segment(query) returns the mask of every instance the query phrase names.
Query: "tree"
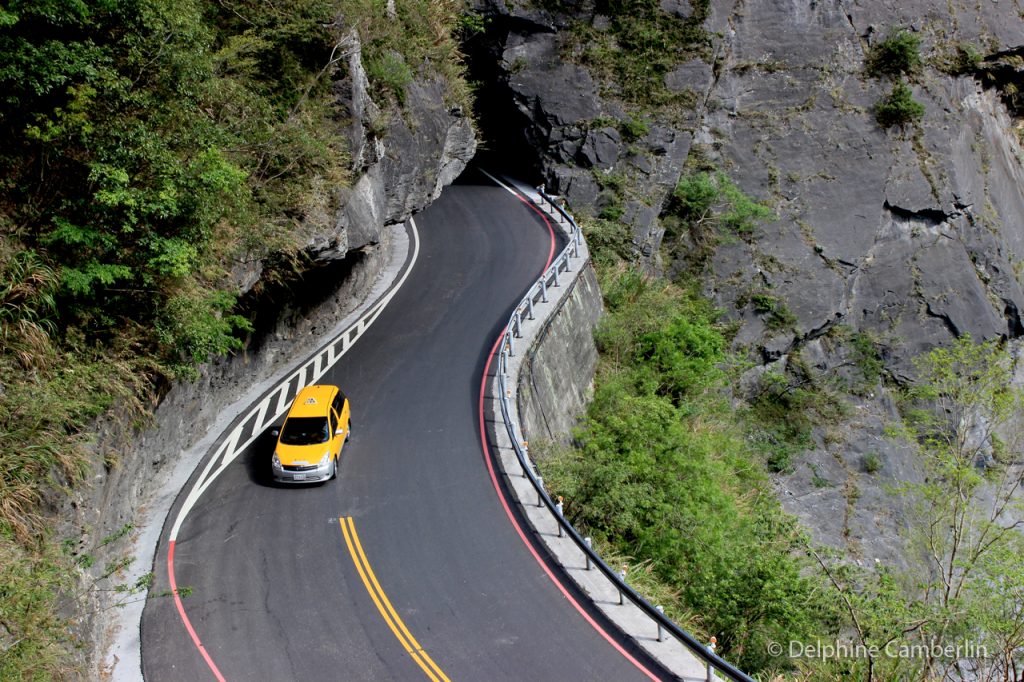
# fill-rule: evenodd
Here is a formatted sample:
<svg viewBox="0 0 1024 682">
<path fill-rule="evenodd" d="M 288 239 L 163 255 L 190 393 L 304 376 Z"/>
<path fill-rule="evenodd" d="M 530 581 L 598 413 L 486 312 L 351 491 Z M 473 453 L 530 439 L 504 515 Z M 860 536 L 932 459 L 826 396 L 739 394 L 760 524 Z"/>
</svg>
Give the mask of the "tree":
<svg viewBox="0 0 1024 682">
<path fill-rule="evenodd" d="M 1024 644 L 1024 559 L 1020 494 L 1024 477 L 1021 422 L 1024 412 L 1024 392 L 1013 385 L 1015 363 L 1004 346 L 995 341 L 976 343 L 967 335 L 948 348 L 935 349 L 915 362 L 921 382 L 909 393 L 913 405 L 902 425 L 903 435 L 919 447 L 924 480 L 905 484 L 900 489 L 910 500 L 914 524 L 908 533 L 914 564 L 908 573 L 885 569 L 873 574 L 818 559 L 842 598 L 859 642 L 879 653 L 843 672 L 861 679 L 956 679 L 991 680 L 1020 679 Z"/>
<path fill-rule="evenodd" d="M 1024 476 L 1020 455 L 1022 451 L 1021 422 L 1024 412 L 1024 393 L 1012 384 L 1014 365 L 1005 347 L 994 341 L 976 343 L 966 335 L 949 348 L 938 348 L 915 363 L 924 382 L 914 391 L 917 400 L 933 408 L 912 412 L 907 431 L 919 442 L 927 477 L 924 482 L 905 487 L 916 499 L 922 522 L 918 539 L 928 573 L 920 598 L 931 607 L 930 621 L 921 632 L 942 641 L 967 637 L 993 638 L 1008 627 L 1019 639 L 1020 603 L 1001 604 L 992 597 L 1019 595 L 1024 587 L 1024 554 L 1007 551 L 1020 546 L 1022 522 L 1017 514 L 1024 509 L 1018 499 Z M 928 656 L 928 672 L 946 676 L 959 665 L 956 660 Z M 975 606 L 986 601 L 996 607 L 983 619 Z M 1001 666 L 1012 667 L 1015 659 L 1011 650 Z M 995 615 L 1005 607 L 1003 619 Z"/>
</svg>

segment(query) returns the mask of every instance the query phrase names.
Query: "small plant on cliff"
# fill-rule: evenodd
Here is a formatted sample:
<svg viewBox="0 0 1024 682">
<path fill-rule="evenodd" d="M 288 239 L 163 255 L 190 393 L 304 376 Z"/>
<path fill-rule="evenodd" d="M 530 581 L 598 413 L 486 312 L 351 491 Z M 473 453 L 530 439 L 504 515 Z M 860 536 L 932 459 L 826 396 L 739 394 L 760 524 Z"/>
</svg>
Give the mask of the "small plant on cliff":
<svg viewBox="0 0 1024 682">
<path fill-rule="evenodd" d="M 677 214 L 687 219 L 695 226 L 726 230 L 742 236 L 748 236 L 752 234 L 758 222 L 774 219 L 774 215 L 767 205 L 748 196 L 730 179 L 722 172 L 701 172 L 680 179 L 673 193 Z"/>
<path fill-rule="evenodd" d="M 413 72 L 399 53 L 387 51 L 377 56 L 366 58 L 366 73 L 371 82 L 375 84 L 381 93 L 388 93 L 400 104 L 405 104 L 407 88 L 413 82 Z"/>
<path fill-rule="evenodd" d="M 918 36 L 904 29 L 900 29 L 875 45 L 868 54 L 866 62 L 866 69 L 869 75 L 877 77 L 884 76 L 896 76 L 913 73 L 920 67 L 922 62 L 920 54 L 920 40 Z"/>
<path fill-rule="evenodd" d="M 702 267 L 722 238 L 733 235 L 750 240 L 758 223 L 774 219 L 774 215 L 767 205 L 748 196 L 723 172 L 703 170 L 683 176 L 679 181 L 663 218 L 666 229 L 666 245 L 672 251 L 685 251 L 687 259 L 697 268 Z"/>
<path fill-rule="evenodd" d="M 769 294 L 759 293 L 751 296 L 751 304 L 757 313 L 765 316 L 765 324 L 768 329 L 775 330 L 780 330 L 793 328 L 797 321 L 795 314 L 791 311 L 783 300 Z"/>
<path fill-rule="evenodd" d="M 636 141 L 649 133 L 650 129 L 650 125 L 647 120 L 635 118 L 629 118 L 621 122 L 620 129 L 624 139 L 630 142 Z"/>
<path fill-rule="evenodd" d="M 864 455 L 862 459 L 862 464 L 864 471 L 870 474 L 876 473 L 882 469 L 882 461 L 880 456 L 875 451 Z"/>
<path fill-rule="evenodd" d="M 690 103 L 690 95 L 670 91 L 665 85 L 665 76 L 680 64 L 694 57 L 702 57 L 711 62 L 711 38 L 703 23 L 710 13 L 709 0 L 691 0 L 691 14 L 684 18 L 663 11 L 656 2 L 648 0 L 600 0 L 596 5 L 596 13 L 609 19 L 607 27 L 601 28 L 587 21 L 578 21 L 572 29 L 573 45 L 567 46 L 567 55 L 580 60 L 618 97 L 647 111 L 657 107 L 684 106 Z M 542 0 L 572 15 L 576 8 L 567 8 L 561 0 Z"/>
<path fill-rule="evenodd" d="M 875 113 L 876 119 L 882 127 L 887 128 L 897 125 L 902 126 L 912 123 L 922 118 L 924 114 L 924 106 L 913 98 L 910 88 L 902 82 L 897 82 L 887 96 L 876 105 Z"/>
<path fill-rule="evenodd" d="M 968 43 L 959 43 L 949 48 L 946 52 L 935 59 L 935 66 L 942 71 L 954 76 L 973 74 L 978 70 L 984 60 L 984 56 L 976 45 Z"/>
</svg>

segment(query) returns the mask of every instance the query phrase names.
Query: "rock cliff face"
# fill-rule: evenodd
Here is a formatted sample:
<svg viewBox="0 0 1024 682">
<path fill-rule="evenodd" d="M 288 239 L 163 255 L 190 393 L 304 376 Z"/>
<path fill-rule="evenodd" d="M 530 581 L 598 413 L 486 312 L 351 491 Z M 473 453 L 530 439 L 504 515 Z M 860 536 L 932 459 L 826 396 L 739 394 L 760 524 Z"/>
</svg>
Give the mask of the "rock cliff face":
<svg viewBox="0 0 1024 682">
<path fill-rule="evenodd" d="M 442 189 L 458 176 L 476 151 L 476 138 L 470 121 L 459 108 L 446 108 L 443 103 L 447 86 L 442 79 L 427 77 L 413 81 L 407 90 L 405 111 L 384 111 L 370 98 L 368 81 L 361 61 L 358 38 L 352 33 L 348 64 L 348 77 L 337 84 L 338 100 L 347 103 L 352 122 L 347 130 L 357 179 L 351 188 L 342 191 L 341 210 L 332 231 L 312 234 L 310 248 L 321 258 L 343 257 L 347 252 L 378 241 L 381 226 L 400 223 L 438 197 Z"/>
<path fill-rule="evenodd" d="M 711 50 L 678 63 L 664 76 L 664 90 L 688 105 L 644 115 L 642 103 L 622 101 L 621 88 L 585 66 L 578 35 L 605 35 L 609 31 L 608 2 L 584 2 L 568 11 L 556 3 L 485 2 L 481 9 L 491 17 L 491 53 L 499 56 L 505 96 L 525 122 L 525 139 L 538 150 L 535 165 L 550 189 L 565 196 L 576 213 L 598 213 L 609 206 L 608 181 L 625 182 L 630 189 L 618 213 L 633 233 L 633 248 L 652 271 L 680 277 L 695 247 L 685 234 L 666 237 L 664 215 L 675 186 L 696 153 L 727 173 L 745 193 L 768 203 L 778 218 L 753 233 L 718 244 L 701 271 L 703 289 L 740 326 L 735 342 L 761 364 L 781 369 L 796 358 L 822 376 L 843 378 L 854 363 L 849 334 L 871 339 L 890 384 L 911 381 L 914 357 L 957 336 L 1016 338 L 1024 334 L 1020 311 L 1024 305 L 1024 167 L 1014 88 L 999 86 L 1018 77 L 1024 38 L 1021 2 L 892 3 L 870 0 L 713 0 L 708 4 L 662 1 L 662 11 L 685 19 L 700 6 L 711 38 Z M 819 539 L 869 557 L 899 561 L 899 509 L 884 484 L 918 477 L 912 452 L 883 436 L 884 424 L 896 415 L 889 389 L 881 383 L 848 398 L 851 415 L 841 427 L 815 430 L 814 445 L 779 482 L 784 504 L 813 528 Z M 914 98 L 926 107 L 919 124 L 885 129 L 875 120 L 875 105 L 890 91 L 890 80 L 869 76 L 864 62 L 872 46 L 901 27 L 920 37 L 923 65 L 909 82 Z M 776 324 L 753 301 L 759 295 L 784 302 L 788 323 Z M 948 64 L 967 45 L 982 58 L 960 71 Z M 648 123 L 627 140 L 622 123 L 641 118 Z M 861 463 L 866 455 L 876 455 L 882 469 L 868 473 Z"/>
<path fill-rule="evenodd" d="M 93 482 L 73 490 L 63 517 L 78 530 L 65 535 L 82 537 L 78 550 L 94 552 L 96 580 L 101 567 L 130 555 L 134 560 L 134 573 L 150 569 L 156 536 L 139 528 L 143 514 L 161 504 L 158 492 L 181 455 L 201 441 L 222 416 L 224 407 L 319 343 L 324 334 L 358 306 L 388 262 L 392 227 L 428 205 L 458 176 L 475 153 L 476 139 L 471 121 L 458 110 L 441 106 L 448 85 L 441 78 L 425 75 L 410 85 L 403 110 L 384 110 L 371 99 L 357 39 L 350 38 L 346 76 L 335 83 L 339 104 L 350 112 L 345 124 L 352 150 L 354 183 L 339 193 L 337 214 L 308 220 L 304 228 L 305 248 L 314 265 L 293 282 L 275 286 L 258 301 L 257 332 L 245 351 L 201 367 L 196 381 L 174 383 L 163 397 L 148 428 L 140 432 L 115 418 L 99 424 L 95 449 L 99 461 L 115 462 L 109 466 L 97 463 Z M 132 627 L 116 624 L 121 613 L 102 600 L 123 599 L 123 595 L 100 592 L 94 617 L 85 618 L 81 629 L 93 632 L 87 639 L 102 644 L 94 649 L 90 669 L 133 679 L 130 661 L 115 670 L 115 656 L 100 660 L 118 630 Z M 258 259 L 234 275 L 245 292 L 260 283 L 262 266 Z M 134 532 L 118 535 L 116 541 L 100 546 L 100 540 L 127 526 Z"/>
</svg>

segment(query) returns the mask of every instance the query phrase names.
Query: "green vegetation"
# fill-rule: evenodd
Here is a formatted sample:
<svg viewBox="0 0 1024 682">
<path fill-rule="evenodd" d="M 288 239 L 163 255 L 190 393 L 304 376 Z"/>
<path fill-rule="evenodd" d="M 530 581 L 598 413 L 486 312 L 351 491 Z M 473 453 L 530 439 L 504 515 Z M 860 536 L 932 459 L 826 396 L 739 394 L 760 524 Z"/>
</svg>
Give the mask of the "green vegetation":
<svg viewBox="0 0 1024 682">
<path fill-rule="evenodd" d="M 923 63 L 920 54 L 920 41 L 919 36 L 900 28 L 872 48 L 867 56 L 865 67 L 868 74 L 875 77 L 887 77 L 894 80 L 893 86 L 888 95 L 876 104 L 875 115 L 877 122 L 884 128 L 895 126 L 905 126 L 915 122 L 923 117 L 925 110 L 922 104 L 914 100 L 911 90 L 902 79 L 919 71 Z"/>
<path fill-rule="evenodd" d="M 793 456 L 810 446 L 812 427 L 838 422 L 846 413 L 845 404 L 840 400 L 831 381 L 821 376 L 806 364 L 798 352 L 790 354 L 784 369 L 764 372 L 758 380 L 755 393 L 749 401 L 750 406 L 749 437 L 756 445 L 768 469 L 774 473 L 790 471 Z"/>
<path fill-rule="evenodd" d="M 713 310 L 692 291 L 647 279 L 633 270 L 605 270 L 602 284 L 609 312 L 596 337 L 602 354 L 593 401 L 578 434 L 579 450 L 562 451 L 541 463 L 547 487 L 566 497 L 566 514 L 581 528 L 648 569 L 651 577 L 673 587 L 660 595 L 661 602 L 679 593 L 668 605 L 677 612 L 701 614 L 694 624 L 700 637 L 716 634 L 725 655 L 751 671 L 764 670 L 785 662 L 768 654 L 767 642 L 814 636 L 831 628 L 832 617 L 818 578 L 809 574 L 800 550 L 804 542 L 793 519 L 783 514 L 726 392 L 733 363 Z"/>
<path fill-rule="evenodd" d="M 893 87 L 888 96 L 878 103 L 875 110 L 876 119 L 882 127 L 887 128 L 895 125 L 902 126 L 912 123 L 923 117 L 924 113 L 924 105 L 914 100 L 910 88 L 902 82 L 897 82 Z"/>
<path fill-rule="evenodd" d="M 631 118 L 622 122 L 620 129 L 624 139 L 628 142 L 632 142 L 645 136 L 650 132 L 650 125 L 648 121 L 643 119 L 635 119 Z"/>
<path fill-rule="evenodd" d="M 1016 494 L 1024 480 L 1024 474 L 1010 453 L 1020 453 L 1024 401 L 1020 389 L 1011 386 L 1013 364 L 1006 349 L 996 342 L 976 343 L 964 336 L 951 347 L 935 349 L 915 362 L 921 382 L 908 396 L 911 405 L 902 434 L 918 447 L 927 474 L 921 483 L 905 483 L 902 493 L 913 502 L 916 519 L 909 538 L 923 564 L 905 574 L 886 568 L 871 575 L 851 565 L 828 567 L 828 576 L 840 593 L 859 644 L 881 649 L 919 646 L 961 647 L 961 659 L 970 659 L 980 677 L 1001 678 L 1004 670 L 1021 667 L 1024 642 L 1024 615 L 1020 608 L 1020 596 L 1024 590 L 1024 537 L 1020 531 L 1022 505 Z M 934 654 L 905 658 L 882 655 L 834 663 L 834 673 L 845 679 L 959 679 L 953 672 L 957 656 Z"/>
<path fill-rule="evenodd" d="M 868 74 L 875 77 L 886 76 L 894 77 L 913 73 L 920 68 L 922 61 L 920 54 L 920 37 L 904 29 L 899 29 L 872 47 L 866 59 L 866 69 Z"/>
<path fill-rule="evenodd" d="M 695 0 L 691 2 L 692 14 L 685 19 L 665 13 L 657 0 L 600 0 L 595 7 L 595 13 L 610 18 L 610 27 L 601 30 L 588 22 L 580 21 L 573 28 L 573 45 L 579 48 L 582 62 L 604 81 L 607 88 L 627 102 L 644 110 L 674 105 L 691 105 L 689 93 L 672 93 L 666 88 L 665 77 L 675 67 L 693 57 L 710 57 L 710 39 L 703 25 L 709 13 L 710 0 Z M 567 53 L 571 57 L 575 49 Z"/>
<path fill-rule="evenodd" d="M 337 190 L 348 182 L 348 151 L 332 81 L 344 74 L 351 27 L 358 31 L 373 88 L 384 104 L 402 101 L 412 75 L 443 80 L 453 104 L 468 100 L 452 35 L 460 8 L 453 2 L 400 2 L 396 18 L 388 17 L 385 3 L 373 1 L 292 0 L 281 5 L 244 0 L 206 4 L 197 0 L 111 0 L 101 3 L 8 2 L 0 12 L 0 246 L 0 618 L 1 678 L 50 679 L 67 675 L 65 653 L 73 643 L 53 608 L 61 599 L 66 613 L 74 609 L 75 560 L 52 548 L 59 539 L 46 535 L 41 503 L 47 495 L 74 485 L 90 472 L 88 426 L 102 413 L 129 426 L 141 423 L 168 379 L 194 377 L 196 363 L 242 347 L 251 323 L 236 311 L 235 272 L 262 258 L 272 279 L 301 264 L 305 230 L 318 228 L 336 210 Z M 117 466 L 116 453 L 98 453 L 103 466 Z"/>
<path fill-rule="evenodd" d="M 599 218 L 591 220 L 582 221 L 581 225 L 594 261 L 599 268 L 612 267 L 617 263 L 630 259 L 634 253 L 631 241 L 622 224 L 612 219 Z"/>
<path fill-rule="evenodd" d="M 985 57 L 977 46 L 969 43 L 958 43 L 944 54 L 936 57 L 935 66 L 944 72 L 956 76 L 977 73 Z"/>
<path fill-rule="evenodd" d="M 61 595 L 74 589 L 73 573 L 69 571 L 66 558 L 57 551 L 53 544 L 42 539 L 28 544 L 15 542 L 8 529 L 0 529 L 0 598 L 0 634 L 0 645 L 3 649 L 0 659 L 0 680 L 58 680 L 70 672 L 65 663 L 66 649 L 75 645 L 64 622 L 56 615 Z"/>
<path fill-rule="evenodd" d="M 871 474 L 876 473 L 882 469 L 882 461 L 880 457 L 877 453 L 867 453 L 863 458 L 862 463 L 865 472 Z"/>
<path fill-rule="evenodd" d="M 749 197 L 723 172 L 702 169 L 682 176 L 673 193 L 671 201 L 662 219 L 666 229 L 666 241 L 668 250 L 677 252 L 685 250 L 685 255 L 694 269 L 702 268 L 723 238 L 737 237 L 752 240 L 757 223 L 774 219 L 774 215 L 768 206 Z"/>
<path fill-rule="evenodd" d="M 755 312 L 764 316 L 766 328 L 774 331 L 793 329 L 797 321 L 795 314 L 791 311 L 783 300 L 766 293 L 758 293 L 751 296 L 751 303 Z"/>
<path fill-rule="evenodd" d="M 405 0 L 395 3 L 393 16 L 388 14 L 387 3 L 382 0 L 340 0 L 337 5 L 348 24 L 357 27 L 362 43 L 362 53 L 368 78 L 379 100 L 393 99 L 400 104 L 405 103 L 407 89 L 415 76 L 429 69 L 445 80 L 447 104 L 460 106 L 467 113 L 472 110 L 470 92 L 464 80 L 464 71 L 459 51 L 458 32 L 471 33 L 483 31 L 486 23 L 478 14 L 462 14 L 463 4 L 455 0 Z"/>
<path fill-rule="evenodd" d="M 895 126 L 905 126 L 915 122 L 923 117 L 925 110 L 922 104 L 914 100 L 911 90 L 901 78 L 917 73 L 923 63 L 920 54 L 920 40 L 918 36 L 900 28 L 872 48 L 867 57 L 865 67 L 868 74 L 875 77 L 888 77 L 894 80 L 893 86 L 888 95 L 876 104 L 875 115 L 877 122 L 884 128 Z"/>
<path fill-rule="evenodd" d="M 849 342 L 853 362 L 860 372 L 862 379 L 858 386 L 851 387 L 854 391 L 866 392 L 873 388 L 882 376 L 884 365 L 876 342 L 868 332 L 858 332 L 850 335 Z"/>
<path fill-rule="evenodd" d="M 652 280 L 626 267 L 605 265 L 600 268 L 608 312 L 596 336 L 601 353 L 594 398 L 575 437 L 576 449 L 557 449 L 538 460 L 550 490 L 565 496 L 565 514 L 584 532 L 592 535 L 614 566 L 628 562 L 630 581 L 701 638 L 717 635 L 725 655 L 752 673 L 796 672 L 803 679 L 945 679 L 957 657 L 931 654 L 929 647 L 961 647 L 961 657 L 993 674 L 1021 662 L 1024 624 L 1018 601 L 1024 586 L 1024 540 L 1017 520 L 1024 508 L 1016 496 L 1024 477 L 1014 458 L 1020 452 L 1024 395 L 1009 384 L 1013 373 L 1008 352 L 996 343 L 976 344 L 966 337 L 948 349 L 936 349 L 916 363 L 921 382 L 906 398 L 909 408 L 901 434 L 919 447 L 927 474 L 922 482 L 902 485 L 917 518 L 907 537 L 923 564 L 905 571 L 882 565 L 864 569 L 839 553 L 810 547 L 792 518 L 781 512 L 764 471 L 785 469 L 774 457 L 787 456 L 807 445 L 812 427 L 847 416 L 832 388 L 793 353 L 784 369 L 764 374 L 748 411 L 734 409 L 729 389 L 744 365 L 729 354 L 727 340 L 714 312 L 693 290 Z M 792 660 L 767 655 L 767 642 L 833 640 L 849 636 L 867 652 L 863 656 Z M 872 451 L 861 459 L 865 474 L 882 471 L 882 457 Z M 874 345 L 865 335 L 855 335 L 864 356 L 876 357 Z M 820 488 L 834 485 L 812 466 L 812 484 Z M 845 490 L 849 505 L 859 496 L 858 488 L 848 481 Z M 917 655 L 891 655 L 914 646 Z"/>
</svg>

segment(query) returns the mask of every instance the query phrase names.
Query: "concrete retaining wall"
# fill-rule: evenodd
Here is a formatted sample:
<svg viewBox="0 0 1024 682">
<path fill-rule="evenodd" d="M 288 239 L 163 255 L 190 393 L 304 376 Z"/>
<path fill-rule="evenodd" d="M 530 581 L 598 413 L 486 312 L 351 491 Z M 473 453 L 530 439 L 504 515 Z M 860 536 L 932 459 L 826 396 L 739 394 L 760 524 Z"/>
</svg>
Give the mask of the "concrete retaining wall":
<svg viewBox="0 0 1024 682">
<path fill-rule="evenodd" d="M 518 407 L 523 430 L 531 439 L 567 443 L 579 418 L 584 412 L 592 394 L 593 380 L 598 358 L 593 332 L 603 311 L 602 299 L 593 265 L 588 262 L 579 276 L 573 280 L 570 293 L 547 322 L 525 360 L 518 382 Z"/>
</svg>

